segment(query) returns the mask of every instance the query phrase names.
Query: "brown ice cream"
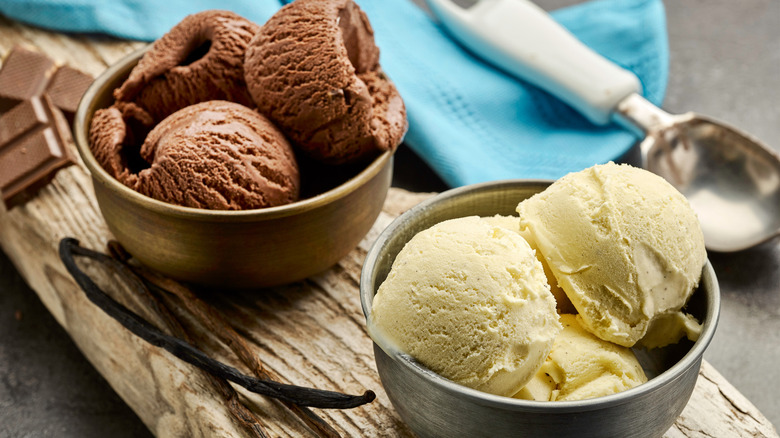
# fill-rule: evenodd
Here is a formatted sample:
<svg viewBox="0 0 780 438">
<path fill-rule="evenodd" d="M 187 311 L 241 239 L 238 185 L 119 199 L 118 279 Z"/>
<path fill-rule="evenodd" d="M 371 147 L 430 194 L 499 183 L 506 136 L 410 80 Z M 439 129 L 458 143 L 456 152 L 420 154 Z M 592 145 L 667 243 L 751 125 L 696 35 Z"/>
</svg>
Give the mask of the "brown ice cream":
<svg viewBox="0 0 780 438">
<path fill-rule="evenodd" d="M 253 106 L 245 84 L 243 65 L 244 56 L 247 44 L 260 27 L 250 21 L 231 12 L 214 10 L 189 15 L 151 46 L 141 59 L 122 86 L 115 91 L 115 98 L 121 102 L 133 102 L 151 115 L 156 123 L 181 108 L 197 103 L 210 100 L 226 100 Z"/>
<path fill-rule="evenodd" d="M 92 122 L 90 136 L 93 154 L 104 169 L 124 184 L 143 194 L 165 202 L 196 208 L 231 210 L 262 208 L 285 204 L 297 200 L 300 185 L 298 168 L 290 144 L 272 123 L 255 111 L 239 104 L 225 101 L 209 101 L 189 106 L 176 112 L 159 123 L 146 137 L 142 145 L 133 152 L 133 140 L 132 129 L 128 129 L 128 112 L 115 107 L 97 111 Z"/>
<path fill-rule="evenodd" d="M 298 200 L 301 190 L 299 168 L 290 144 L 297 146 L 306 169 L 306 195 L 329 185 L 321 183 L 323 173 L 349 175 L 367 159 L 398 146 L 407 128 L 404 104 L 394 85 L 384 76 L 379 65 L 379 54 L 367 16 L 350 0 L 298 0 L 280 10 L 262 28 L 231 12 L 211 10 L 188 16 L 149 48 L 121 86 L 114 91 L 115 104 L 94 113 L 90 128 L 90 147 L 99 164 L 113 177 L 142 194 L 173 204 L 210 209 L 251 209 L 280 205 Z M 343 164 L 337 171 L 328 165 Z"/>
<path fill-rule="evenodd" d="M 383 73 L 379 65 L 379 51 L 374 42 L 372 29 L 366 16 L 352 0 L 298 0 L 280 9 L 262 28 L 250 42 L 246 53 L 244 70 L 249 91 L 260 111 L 274 121 L 299 148 L 314 158 L 329 164 L 353 162 L 396 147 L 400 143 L 407 128 L 404 104 L 396 88 Z"/>
</svg>

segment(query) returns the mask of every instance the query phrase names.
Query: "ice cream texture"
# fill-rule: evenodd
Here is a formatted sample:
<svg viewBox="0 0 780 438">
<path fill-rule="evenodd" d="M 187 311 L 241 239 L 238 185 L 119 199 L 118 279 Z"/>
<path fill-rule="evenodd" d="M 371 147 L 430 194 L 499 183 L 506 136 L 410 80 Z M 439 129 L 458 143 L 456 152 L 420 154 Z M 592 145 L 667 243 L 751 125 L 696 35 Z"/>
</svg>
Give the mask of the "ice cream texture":
<svg viewBox="0 0 780 438">
<path fill-rule="evenodd" d="M 639 168 L 609 163 L 566 175 L 538 194 L 520 203 L 517 208 L 520 218 L 522 231 L 542 253 L 558 283 L 576 308 L 586 329 L 603 339 L 628 347 L 632 346 L 644 336 L 653 321 L 675 314 L 689 323 L 697 324 L 680 312 L 697 286 L 707 257 L 702 233 L 697 217 L 684 197 L 661 177 Z M 685 331 L 695 334 L 694 330 L 672 330 L 668 339 L 655 339 L 655 347 L 676 342 Z"/>
<path fill-rule="evenodd" d="M 555 278 L 546 261 L 539 250 L 536 248 L 532 239 L 528 239 L 526 235 L 527 233 L 521 229 L 520 217 L 516 216 L 495 215 L 483 218 L 493 224 L 517 232 L 526 239 L 542 266 L 552 293 L 555 299 L 558 313 L 576 313 L 576 311 L 563 290 L 559 287 Z"/>
<path fill-rule="evenodd" d="M 469 217 L 444 221 L 415 235 L 399 253 L 374 298 L 368 332 L 379 344 L 406 353 L 434 371 L 460 384 L 495 394 L 536 401 L 581 400 L 617 393 L 647 382 L 645 372 L 630 347 L 658 348 L 676 342 L 685 335 L 694 342 L 700 334 L 701 324 L 683 309 L 699 282 L 707 258 L 699 221 L 685 198 L 664 179 L 642 169 L 607 162 L 566 176 L 517 205 L 518 216 Z"/>
<path fill-rule="evenodd" d="M 398 254 L 386 279 L 379 288 L 372 304 L 372 321 L 369 326 L 373 336 L 381 336 L 397 349 L 411 355 L 428 368 L 453 381 L 475 389 L 499 395 L 512 396 L 531 379 L 549 352 L 555 338 L 561 328 L 553 299 L 541 265 L 524 239 L 516 232 L 475 216 L 444 221 L 416 234 Z"/>
<path fill-rule="evenodd" d="M 542 365 L 529 383 L 514 396 L 516 398 L 541 401 L 581 400 L 613 394 L 635 387 L 647 381 L 647 377 L 632 350 L 598 338 L 581 326 L 576 315 L 564 314 L 559 317 L 564 328 L 556 338 L 551 351 Z"/>
<path fill-rule="evenodd" d="M 90 123 L 90 149 L 101 166 L 117 180 L 143 194 L 162 201 L 190 207 L 226 210 L 272 207 L 297 201 L 299 196 L 311 197 L 347 180 L 363 163 L 399 146 L 407 127 L 404 103 L 393 84 L 382 72 L 372 29 L 365 14 L 350 0 L 299 0 L 280 9 L 265 25 L 258 25 L 230 11 L 210 10 L 188 15 L 145 51 L 124 82 L 112 92 L 115 100 L 110 107 L 96 111 Z M 298 162 L 306 171 L 302 190 Z M 194 114 L 195 109 L 207 110 L 205 114 Z"/>
<path fill-rule="evenodd" d="M 230 11 L 209 10 L 187 16 L 162 37 L 154 42 L 131 72 L 128 78 L 113 94 L 118 102 L 133 103 L 148 113 L 156 123 L 176 111 L 190 105 L 211 100 L 228 100 L 248 106 L 253 106 L 244 78 L 244 56 L 249 42 L 259 29 L 258 25 Z"/>
<path fill-rule="evenodd" d="M 407 128 L 405 106 L 398 91 L 382 70 L 379 63 L 379 48 L 375 45 L 372 28 L 367 17 L 354 1 L 348 0 L 297 0 L 281 8 L 259 31 L 249 44 L 245 62 L 246 83 L 257 107 L 280 127 L 296 146 L 313 158 L 331 164 L 356 162 L 396 148 L 401 142 Z"/>
<path fill-rule="evenodd" d="M 125 142 L 126 128 L 120 111 L 114 107 L 97 111 L 91 129 L 91 143 L 95 156 L 104 168 L 122 183 L 143 194 L 159 200 L 183 206 L 208 209 L 231 210 L 262 208 L 286 204 L 297 200 L 300 184 L 298 168 L 291 146 L 274 125 L 259 113 L 240 104 L 224 101 L 207 101 L 181 109 L 163 120 L 147 135 L 137 154 L 144 160 L 146 168 L 134 173 L 126 163 L 129 147 Z"/>
</svg>

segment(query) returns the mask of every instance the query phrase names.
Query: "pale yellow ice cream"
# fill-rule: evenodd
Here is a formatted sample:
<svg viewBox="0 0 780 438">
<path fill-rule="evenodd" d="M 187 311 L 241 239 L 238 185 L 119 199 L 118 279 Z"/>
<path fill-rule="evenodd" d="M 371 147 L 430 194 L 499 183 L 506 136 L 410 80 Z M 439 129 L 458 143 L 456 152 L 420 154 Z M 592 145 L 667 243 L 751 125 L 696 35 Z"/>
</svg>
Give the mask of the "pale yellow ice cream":
<svg viewBox="0 0 780 438">
<path fill-rule="evenodd" d="M 516 232 L 475 216 L 444 221 L 415 235 L 398 254 L 386 279 L 379 288 L 373 302 L 369 329 L 374 337 L 380 336 L 433 371 L 460 384 L 497 395 L 512 396 L 531 379 L 548 354 L 561 328 L 555 308 L 555 303 L 541 265 L 526 241 Z"/>
<path fill-rule="evenodd" d="M 644 336 L 653 320 L 679 312 L 698 284 L 706 258 L 703 236 L 697 217 L 684 197 L 662 178 L 647 171 L 629 166 L 609 163 L 564 176 L 542 192 L 520 203 L 518 207 L 522 230 L 543 255 L 557 281 L 582 317 L 583 326 L 601 338 L 625 346 L 632 346 Z M 659 339 L 656 345 L 675 342 L 679 339 Z M 675 335 L 680 336 L 685 330 L 675 330 Z"/>
<path fill-rule="evenodd" d="M 515 395 L 515 398 L 543 401 L 582 400 L 616 393 L 629 389 L 647 381 L 641 366 L 631 349 L 602 340 L 583 328 L 575 315 L 565 314 L 560 316 L 563 329 L 556 339 L 552 349 L 544 363 L 531 381 Z"/>
<path fill-rule="evenodd" d="M 637 345 L 649 349 L 661 347 L 678 342 L 682 337 L 686 337 L 690 340 L 695 342 L 700 336 L 702 329 L 702 324 L 691 315 L 680 312 L 673 312 L 664 314 L 654 319 L 651 323 L 645 336 L 638 341 Z"/>
<path fill-rule="evenodd" d="M 552 293 L 556 301 L 557 309 L 558 313 L 577 313 L 575 309 L 563 290 L 559 286 L 555 277 L 544 258 L 536 246 L 534 241 L 527 236 L 528 232 L 521 229 L 521 225 L 520 218 L 516 216 L 511 216 L 496 215 L 483 218 L 492 224 L 516 231 L 527 241 L 542 265 L 543 269 Z"/>
</svg>

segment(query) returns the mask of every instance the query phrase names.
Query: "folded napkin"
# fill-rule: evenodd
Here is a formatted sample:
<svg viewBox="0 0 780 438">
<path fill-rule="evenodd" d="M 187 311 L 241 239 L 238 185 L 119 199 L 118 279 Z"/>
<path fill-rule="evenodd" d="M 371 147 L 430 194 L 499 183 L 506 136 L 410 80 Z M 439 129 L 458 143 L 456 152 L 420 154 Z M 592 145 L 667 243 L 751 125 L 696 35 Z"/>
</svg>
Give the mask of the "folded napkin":
<svg viewBox="0 0 780 438">
<path fill-rule="evenodd" d="M 408 111 L 409 129 L 405 141 L 450 186 L 507 178 L 557 178 L 569 172 L 619 158 L 635 143 L 637 137 L 616 126 L 596 127 L 557 99 L 482 62 L 453 41 L 423 10 L 409 0 L 356 0 L 370 18 L 381 53 L 380 62 L 403 96 Z M 262 25 L 282 4 L 279 0 L 37 0 L 3 0 L 0 4 L 0 13 L 23 22 L 67 32 L 98 33 L 131 39 L 152 40 L 160 36 L 188 14 L 207 9 L 228 9 Z M 620 65 L 634 72 L 640 79 L 645 97 L 657 104 L 661 103 L 666 88 L 668 71 L 668 46 L 662 0 L 597 0 L 554 11 L 552 16 L 590 47 Z"/>
</svg>

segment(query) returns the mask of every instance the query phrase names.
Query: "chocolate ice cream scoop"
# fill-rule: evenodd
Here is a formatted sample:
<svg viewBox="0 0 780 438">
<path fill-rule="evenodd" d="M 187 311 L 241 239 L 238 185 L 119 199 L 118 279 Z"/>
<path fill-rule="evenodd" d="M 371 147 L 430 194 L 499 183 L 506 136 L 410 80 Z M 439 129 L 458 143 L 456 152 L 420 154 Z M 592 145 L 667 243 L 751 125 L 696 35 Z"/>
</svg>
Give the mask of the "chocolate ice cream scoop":
<svg viewBox="0 0 780 438">
<path fill-rule="evenodd" d="M 162 201 L 195 208 L 227 210 L 255 209 L 285 204 L 298 200 L 300 181 L 298 167 L 290 145 L 281 132 L 267 119 L 255 111 L 237 103 L 222 101 L 208 101 L 183 108 L 166 118 L 151 130 L 140 147 L 129 140 L 127 122 L 133 120 L 128 109 L 113 107 L 96 112 L 91 126 L 90 141 L 93 153 L 100 164 L 113 176 L 126 185 L 143 194 Z M 146 168 L 138 170 L 138 163 L 146 163 Z"/>
<path fill-rule="evenodd" d="M 246 19 L 228 11 L 211 10 L 187 16 L 166 34 L 155 42 L 141 59 L 122 86 L 115 91 L 114 96 L 118 101 L 133 102 L 146 111 L 158 122 L 179 109 L 197 103 L 210 100 L 226 100 L 253 106 L 244 81 L 243 61 L 247 44 L 260 27 Z"/>
<path fill-rule="evenodd" d="M 332 164 L 353 162 L 396 147 L 400 143 L 407 128 L 405 108 L 397 89 L 381 70 L 379 63 L 379 50 L 374 42 L 372 29 L 364 12 L 351 0 L 298 0 L 280 9 L 258 32 L 250 42 L 245 57 L 244 71 L 249 92 L 260 111 L 276 123 L 294 143 L 313 158 Z"/>
<path fill-rule="evenodd" d="M 154 125 L 148 113 L 131 103 L 123 103 L 95 111 L 91 121 L 89 133 L 89 144 L 92 152 L 99 164 L 113 177 L 129 187 L 134 187 L 137 180 L 137 172 L 150 165 L 140 157 L 138 150 L 146 135 Z"/>
</svg>

